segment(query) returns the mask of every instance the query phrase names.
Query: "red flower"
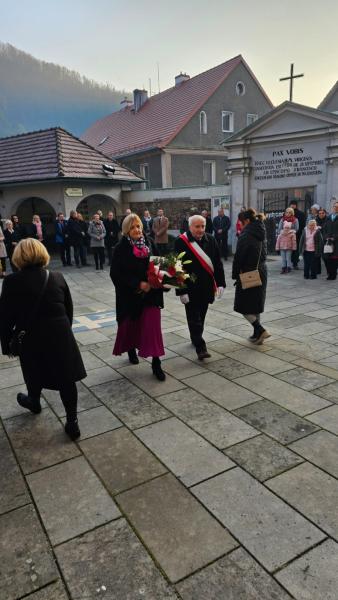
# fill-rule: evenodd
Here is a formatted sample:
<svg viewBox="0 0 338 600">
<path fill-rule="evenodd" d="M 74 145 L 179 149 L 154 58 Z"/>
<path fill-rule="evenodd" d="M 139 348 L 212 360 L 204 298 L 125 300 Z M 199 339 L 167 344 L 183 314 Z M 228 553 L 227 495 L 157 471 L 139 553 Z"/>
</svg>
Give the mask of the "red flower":
<svg viewBox="0 0 338 600">
<path fill-rule="evenodd" d="M 172 277 L 174 277 L 176 275 L 176 271 L 174 266 L 169 266 L 167 270 L 168 274 Z"/>
</svg>

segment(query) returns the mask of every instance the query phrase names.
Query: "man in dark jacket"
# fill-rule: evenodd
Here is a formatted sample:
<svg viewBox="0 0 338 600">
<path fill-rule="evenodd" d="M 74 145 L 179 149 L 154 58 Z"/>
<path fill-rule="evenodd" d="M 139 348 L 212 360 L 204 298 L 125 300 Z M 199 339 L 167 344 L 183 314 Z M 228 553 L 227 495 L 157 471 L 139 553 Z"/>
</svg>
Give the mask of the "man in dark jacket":
<svg viewBox="0 0 338 600">
<path fill-rule="evenodd" d="M 77 216 L 77 211 L 73 210 L 70 212 L 70 216 L 67 223 L 66 231 L 65 235 L 69 245 L 73 247 L 74 255 L 74 259 L 77 267 L 80 268 L 80 258 L 82 266 L 85 264 L 84 247 L 86 235 L 84 228 Z"/>
<path fill-rule="evenodd" d="M 209 215 L 208 210 L 204 209 L 206 210 L 202 210 L 201 215 L 205 218 L 206 222 L 205 232 L 212 235 L 213 233 L 213 226 L 211 217 Z"/>
<path fill-rule="evenodd" d="M 227 260 L 228 254 L 228 232 L 230 228 L 231 224 L 229 217 L 224 214 L 224 209 L 220 208 L 218 211 L 218 216 L 213 219 L 213 228 L 216 241 L 219 247 L 221 257 Z"/>
<path fill-rule="evenodd" d="M 298 270 L 299 254 L 299 245 L 302 234 L 306 224 L 306 218 L 305 213 L 297 208 L 298 204 L 297 205 L 297 200 L 293 200 L 290 204 L 290 208 L 293 208 L 295 217 L 298 221 L 299 227 L 296 233 L 297 249 L 292 252 L 292 256 L 291 258 L 294 269 Z"/>
<path fill-rule="evenodd" d="M 220 256 L 219 249 L 215 240 L 210 234 L 205 233 L 205 218 L 199 215 L 189 217 L 189 230 L 175 240 L 175 251 L 179 253 L 185 252 L 184 260 L 191 260 L 190 264 L 184 265 L 187 272 L 194 275 L 194 280 L 187 279 L 187 289 L 177 289 L 176 292 L 185 308 L 191 340 L 196 349 L 199 360 L 210 357 L 203 336 L 204 324 L 209 304 L 214 303 L 215 295 L 221 297 L 226 286 L 223 267 Z"/>
<path fill-rule="evenodd" d="M 106 231 L 105 244 L 107 251 L 109 265 L 111 265 L 112 259 L 113 247 L 117 244 L 118 240 L 118 236 L 120 229 L 118 222 L 114 217 L 113 211 L 109 211 L 106 218 L 103 222 Z"/>
<path fill-rule="evenodd" d="M 145 209 L 143 215 L 141 219 L 144 234 L 147 236 L 153 237 L 153 232 L 152 228 L 153 224 L 153 220 L 148 209 Z"/>
<path fill-rule="evenodd" d="M 64 213 L 58 213 L 57 218 L 55 222 L 55 241 L 58 247 L 61 261 L 64 266 L 70 266 L 71 262 L 70 249 L 67 238 L 65 236 L 66 232 L 67 222 L 64 218 Z"/>
<path fill-rule="evenodd" d="M 337 278 L 338 258 L 338 203 L 336 200 L 333 205 L 333 211 L 324 225 L 322 229 L 322 233 L 324 240 L 324 242 L 329 244 L 332 248 L 332 253 L 325 255 L 325 259 L 328 275 L 327 280 L 334 280 Z"/>
</svg>

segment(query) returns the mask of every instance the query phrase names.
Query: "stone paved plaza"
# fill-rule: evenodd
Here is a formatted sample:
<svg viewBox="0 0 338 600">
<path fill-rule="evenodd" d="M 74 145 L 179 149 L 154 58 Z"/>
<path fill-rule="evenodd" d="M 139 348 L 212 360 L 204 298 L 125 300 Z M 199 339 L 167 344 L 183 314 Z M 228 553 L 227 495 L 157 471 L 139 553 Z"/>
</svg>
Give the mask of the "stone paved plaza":
<svg viewBox="0 0 338 600">
<path fill-rule="evenodd" d="M 206 338 L 212 358 L 200 363 L 190 343 L 183 307 L 170 291 L 162 317 L 166 354 L 163 367 L 168 377 L 163 384 L 154 378 L 147 360 L 133 367 L 124 357 L 112 358 L 112 345 L 116 332 L 113 288 L 107 271 L 96 273 L 92 268 L 64 270 L 73 295 L 77 327 L 76 334 L 89 375 L 79 386 L 79 419 L 82 435 L 78 443 L 69 442 L 63 431 L 64 411 L 57 393 L 45 391 L 42 414 L 35 416 L 16 405 L 16 393 L 24 389 L 19 363 L 1 356 L 0 387 L 0 600 L 61 600 L 70 599 L 167 600 L 338 600 L 338 282 L 326 282 L 324 273 L 317 281 L 304 281 L 301 270 L 281 277 L 279 259 L 270 260 L 268 298 L 263 321 L 273 335 L 263 346 L 256 347 L 246 340 L 252 328 L 232 310 L 234 290 L 230 276 L 230 262 L 225 267 L 228 286 L 224 297 L 213 305 L 207 316 Z"/>
</svg>

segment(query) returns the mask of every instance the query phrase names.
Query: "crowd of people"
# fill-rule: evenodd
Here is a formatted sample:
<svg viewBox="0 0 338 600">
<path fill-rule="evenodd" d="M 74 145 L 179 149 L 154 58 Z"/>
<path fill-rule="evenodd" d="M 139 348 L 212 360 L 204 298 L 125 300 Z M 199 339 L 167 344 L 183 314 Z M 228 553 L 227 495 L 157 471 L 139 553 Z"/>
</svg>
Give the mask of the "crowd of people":
<svg viewBox="0 0 338 600">
<path fill-rule="evenodd" d="M 40 396 L 43 388 L 58 390 L 66 412 L 65 431 L 72 440 L 81 436 L 77 418 L 77 393 L 76 382 L 86 377 L 86 371 L 71 328 L 73 309 L 70 291 L 62 274 L 48 271 L 49 255 L 44 245 L 43 226 L 35 219 L 31 237 L 20 237 L 19 222 L 12 219 L 5 230 L 14 242 L 10 259 L 15 273 L 5 278 L 0 299 L 0 335 L 3 354 L 19 356 L 28 394 L 17 394 L 17 403 L 36 414 L 41 411 Z M 154 220 L 146 210 L 142 218 L 128 209 L 119 224 L 111 211 L 105 220 L 97 211 L 85 232 L 82 218 L 73 210 L 67 223 L 62 214 L 58 215 L 56 230 L 63 264 L 68 264 L 72 246 L 76 263 L 86 264 L 86 255 L 79 241 L 88 233 L 97 269 L 103 269 L 105 248 L 109 239 L 110 276 L 115 287 L 116 303 L 117 334 L 112 353 L 117 356 L 127 352 L 130 364 L 137 365 L 140 357 L 150 358 L 153 375 L 161 382 L 166 377 L 161 364 L 164 348 L 161 326 L 161 309 L 164 305 L 165 289 L 149 284 L 149 265 L 151 256 L 164 256 L 167 250 L 168 220 L 161 208 Z M 221 209 L 210 227 L 207 214 L 194 214 L 189 216 L 186 227 L 175 240 L 175 253 L 185 257 L 183 262 L 187 277 L 185 285 L 176 288 L 177 299 L 184 305 L 191 342 L 200 361 L 210 358 L 204 334 L 204 325 L 209 305 L 222 296 L 226 286 L 220 239 L 221 230 L 229 228 Z M 264 312 L 268 274 L 266 266 L 267 244 L 264 215 L 243 207 L 238 217 L 237 244 L 232 266 L 232 276 L 235 288 L 234 310 L 243 316 L 252 326 L 251 344 L 261 345 L 270 335 L 261 322 L 261 316 Z M 298 267 L 299 253 L 304 256 L 304 276 L 313 278 L 318 274 L 319 260 L 326 245 L 332 248 L 325 260 L 330 279 L 336 279 L 338 260 L 338 202 L 334 202 L 332 214 L 326 215 L 320 207 L 313 206 L 309 217 L 302 217 L 296 206 L 289 206 L 281 220 L 278 247 L 282 255 L 282 272 L 287 273 Z"/>
</svg>

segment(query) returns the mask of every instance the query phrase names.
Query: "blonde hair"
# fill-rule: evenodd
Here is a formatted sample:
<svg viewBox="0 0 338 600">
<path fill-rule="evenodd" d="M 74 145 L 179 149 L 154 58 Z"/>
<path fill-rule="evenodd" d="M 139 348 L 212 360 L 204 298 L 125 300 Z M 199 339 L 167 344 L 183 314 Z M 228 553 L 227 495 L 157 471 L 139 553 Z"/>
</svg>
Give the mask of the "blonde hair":
<svg viewBox="0 0 338 600">
<path fill-rule="evenodd" d="M 124 218 L 122 225 L 122 231 L 123 235 L 127 236 L 135 221 L 143 228 L 142 222 L 139 216 L 135 213 L 130 214 Z"/>
<path fill-rule="evenodd" d="M 287 209 L 286 207 L 285 214 L 289 214 L 293 216 L 294 216 L 294 209 L 292 207 L 288 207 Z"/>
<path fill-rule="evenodd" d="M 15 248 L 12 258 L 12 261 L 17 268 L 21 270 L 22 269 L 29 266 L 37 266 L 44 267 L 48 265 L 50 260 L 50 257 L 44 245 L 38 240 L 31 238 L 27 238 L 20 241 Z"/>
</svg>

